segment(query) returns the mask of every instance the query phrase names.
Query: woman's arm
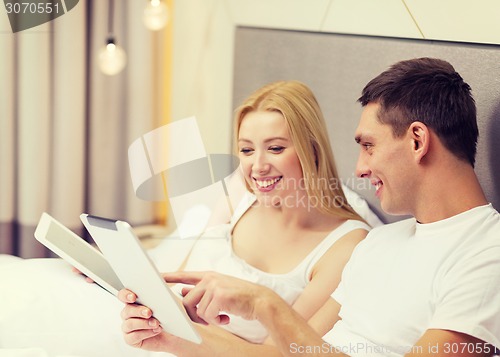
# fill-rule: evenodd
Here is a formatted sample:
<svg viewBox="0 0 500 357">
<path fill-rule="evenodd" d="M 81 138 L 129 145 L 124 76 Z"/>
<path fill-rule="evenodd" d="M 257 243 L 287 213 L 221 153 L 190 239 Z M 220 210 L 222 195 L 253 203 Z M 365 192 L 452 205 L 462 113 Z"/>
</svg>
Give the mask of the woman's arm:
<svg viewBox="0 0 500 357">
<path fill-rule="evenodd" d="M 333 244 L 317 263 L 312 271 L 310 281 L 292 307 L 306 320 L 309 320 L 327 301 L 340 283 L 342 272 L 352 253 L 357 244 L 366 237 L 368 232 L 363 229 L 356 229 L 346 234 Z"/>
<path fill-rule="evenodd" d="M 359 242 L 365 238 L 368 232 L 363 229 L 357 229 L 348 233 L 335 242 L 320 259 L 312 270 L 310 281 L 302 293 L 292 306 L 294 310 L 306 320 L 312 319 L 315 330 L 324 334 L 330 329 L 323 331 L 325 325 L 330 325 L 332 321 L 331 314 L 318 314 L 318 312 L 323 310 L 325 304 L 329 303 L 330 297 L 340 282 L 343 269 L 345 265 L 350 258 L 354 249 Z M 268 337 L 264 343 L 273 345 L 274 343 L 271 337 Z"/>
<path fill-rule="evenodd" d="M 321 336 L 323 336 L 332 329 L 336 322 L 340 320 L 339 314 L 341 305 L 337 301 L 330 297 L 325 304 L 309 319 L 308 324 Z"/>
</svg>

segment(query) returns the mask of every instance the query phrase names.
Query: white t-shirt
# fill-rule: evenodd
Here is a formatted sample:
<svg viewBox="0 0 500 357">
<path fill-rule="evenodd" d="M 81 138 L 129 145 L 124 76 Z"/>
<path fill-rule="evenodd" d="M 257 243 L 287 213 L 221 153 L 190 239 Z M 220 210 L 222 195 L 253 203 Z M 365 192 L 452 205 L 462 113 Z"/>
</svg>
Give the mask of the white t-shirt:
<svg viewBox="0 0 500 357">
<path fill-rule="evenodd" d="M 414 218 L 373 229 L 356 248 L 342 275 L 342 281 L 332 297 L 341 304 L 340 320 L 323 339 L 344 353 L 355 356 L 402 356 L 410 350 L 427 329 L 443 329 L 462 332 L 500 348 L 500 214 L 490 205 L 475 208 L 450 218 L 429 224 L 418 224 Z"/>
</svg>

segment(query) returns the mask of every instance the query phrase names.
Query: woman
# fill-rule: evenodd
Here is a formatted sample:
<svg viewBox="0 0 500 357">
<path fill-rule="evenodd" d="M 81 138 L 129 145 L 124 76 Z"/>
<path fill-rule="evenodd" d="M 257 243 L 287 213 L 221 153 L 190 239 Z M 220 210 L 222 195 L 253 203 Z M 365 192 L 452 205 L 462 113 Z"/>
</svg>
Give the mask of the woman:
<svg viewBox="0 0 500 357">
<path fill-rule="evenodd" d="M 354 210 L 348 205 L 338 178 L 323 116 L 314 95 L 307 86 L 297 81 L 279 81 L 265 86 L 249 96 L 236 111 L 235 119 L 236 137 L 240 166 L 249 194 L 236 210 L 227 231 L 228 253 L 210 269 L 270 287 L 293 306 L 304 319 L 308 320 L 323 306 L 340 281 L 341 273 L 354 248 L 366 235 L 369 228 Z M 123 327 L 126 341 L 131 345 L 157 349 L 154 339 L 161 331 L 155 318 L 128 318 L 130 314 L 125 311 Z M 231 317 L 231 323 L 226 326 L 229 331 L 252 342 L 264 343 L 268 333 L 257 323 Z M 130 296 L 130 292 L 123 290 L 119 296 Z"/>
</svg>

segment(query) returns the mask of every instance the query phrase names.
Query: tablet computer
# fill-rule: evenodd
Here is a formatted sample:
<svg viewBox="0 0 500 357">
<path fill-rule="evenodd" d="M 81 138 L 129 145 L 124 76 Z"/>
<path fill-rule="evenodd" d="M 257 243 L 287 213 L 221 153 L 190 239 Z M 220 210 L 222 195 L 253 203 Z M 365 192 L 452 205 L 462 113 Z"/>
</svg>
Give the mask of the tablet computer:
<svg viewBox="0 0 500 357">
<path fill-rule="evenodd" d="M 152 311 L 154 317 L 158 320 L 165 331 L 172 334 L 195 343 L 201 343 L 201 338 L 190 319 L 180 301 L 165 282 L 144 250 L 139 240 L 128 223 L 123 221 L 107 219 L 86 214 L 82 214 L 80 218 L 107 260 L 125 287 L 137 294 L 139 303 L 149 307 Z"/>
<path fill-rule="evenodd" d="M 110 265 L 101 253 L 94 247 L 48 214 L 43 212 L 35 231 L 34 235 L 37 240 L 53 252 L 86 275 L 103 288 L 109 292 L 116 296 L 123 287 L 121 282 Z"/>
</svg>

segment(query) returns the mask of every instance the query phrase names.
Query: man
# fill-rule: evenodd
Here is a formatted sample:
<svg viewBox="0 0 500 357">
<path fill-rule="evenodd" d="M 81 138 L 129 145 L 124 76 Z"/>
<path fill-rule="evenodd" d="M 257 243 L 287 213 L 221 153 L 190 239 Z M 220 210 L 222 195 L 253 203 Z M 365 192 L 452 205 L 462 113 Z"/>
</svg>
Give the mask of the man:
<svg viewBox="0 0 500 357">
<path fill-rule="evenodd" d="M 308 324 L 274 293 L 268 289 L 235 279 L 210 273 L 179 273 L 166 275 L 166 281 L 196 284 L 184 297 L 184 304 L 193 321 L 212 324 L 227 324 L 225 312 L 260 321 L 268 329 L 276 347 L 251 345 L 221 332 L 216 334 L 209 328 L 200 328 L 205 342 L 197 348 L 162 332 L 147 308 L 129 304 L 123 311 L 125 338 L 130 344 L 156 350 L 166 350 L 182 355 L 267 355 L 438 356 L 493 356 L 500 345 L 500 215 L 486 200 L 473 169 L 478 135 L 475 104 L 468 86 L 450 64 L 439 59 L 421 58 L 397 63 L 368 83 L 359 99 L 364 109 L 354 138 L 361 148 L 357 166 L 357 175 L 369 179 L 374 186 L 382 207 L 387 213 L 411 215 L 415 218 L 373 229 L 355 250 L 343 273 L 341 283 L 330 300 L 317 314 L 329 314 L 333 318 L 328 326 L 317 325 L 314 316 Z M 123 290 L 119 297 L 128 303 L 135 301 L 135 295 Z"/>
</svg>

